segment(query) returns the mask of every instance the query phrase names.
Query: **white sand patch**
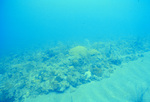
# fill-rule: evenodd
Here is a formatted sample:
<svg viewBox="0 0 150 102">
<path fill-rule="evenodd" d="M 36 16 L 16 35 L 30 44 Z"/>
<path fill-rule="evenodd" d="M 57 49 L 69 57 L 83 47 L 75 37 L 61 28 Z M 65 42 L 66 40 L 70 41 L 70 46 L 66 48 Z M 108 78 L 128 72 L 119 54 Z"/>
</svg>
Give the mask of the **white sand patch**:
<svg viewBox="0 0 150 102">
<path fill-rule="evenodd" d="M 110 78 L 107 78 L 100 81 L 97 81 L 82 85 L 76 88 L 77 89 L 72 88 L 68 89 L 65 93 L 59 93 L 61 94 L 55 93 L 51 93 L 47 95 L 42 95 L 35 98 L 29 98 L 24 101 L 27 102 L 150 102 L 150 52 L 146 52 L 148 53 L 145 53 L 143 58 L 138 59 L 138 60 L 127 63 L 120 66 L 111 74 Z"/>
</svg>

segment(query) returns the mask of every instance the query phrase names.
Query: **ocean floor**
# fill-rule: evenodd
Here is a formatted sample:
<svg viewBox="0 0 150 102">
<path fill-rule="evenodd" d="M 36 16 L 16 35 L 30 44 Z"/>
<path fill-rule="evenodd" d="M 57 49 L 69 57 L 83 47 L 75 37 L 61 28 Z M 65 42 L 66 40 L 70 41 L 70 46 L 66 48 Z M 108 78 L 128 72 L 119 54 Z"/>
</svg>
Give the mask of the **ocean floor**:
<svg viewBox="0 0 150 102">
<path fill-rule="evenodd" d="M 31 50 L 25 50 L 11 53 L 4 57 L 0 58 L 0 102 L 50 102 L 48 101 L 57 102 L 100 102 L 98 101 L 107 102 L 121 102 L 125 101 L 132 102 L 146 102 L 150 101 L 150 97 L 148 95 L 150 91 L 149 87 L 150 81 L 149 77 L 150 55 L 150 45 L 149 40 L 137 39 L 131 40 L 112 41 L 104 42 L 94 42 L 92 43 L 87 40 L 85 43 L 64 44 L 60 43 L 52 47 L 52 46 L 43 47 Z"/>
<path fill-rule="evenodd" d="M 66 92 L 62 93 L 56 93 L 54 92 L 47 95 L 41 95 L 35 98 L 29 98 L 24 101 L 27 102 L 150 102 L 150 52 L 145 52 L 143 57 L 135 61 L 130 61 L 132 62 L 125 63 L 115 70 L 115 72 L 111 74 L 111 76 L 100 81 L 94 81 L 87 84 L 80 85 L 79 87 L 75 88 L 69 88 Z"/>
</svg>

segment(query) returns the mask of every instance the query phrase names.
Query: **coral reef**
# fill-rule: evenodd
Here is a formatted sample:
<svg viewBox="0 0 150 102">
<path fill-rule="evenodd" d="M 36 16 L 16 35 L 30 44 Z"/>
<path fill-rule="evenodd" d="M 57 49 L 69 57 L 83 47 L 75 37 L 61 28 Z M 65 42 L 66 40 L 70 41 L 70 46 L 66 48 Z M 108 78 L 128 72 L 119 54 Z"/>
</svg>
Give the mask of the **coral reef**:
<svg viewBox="0 0 150 102">
<path fill-rule="evenodd" d="M 61 44 L 57 46 L 43 50 L 38 50 L 29 52 L 25 52 L 20 54 L 12 54 L 11 56 L 7 56 L 1 59 L 0 66 L 0 101 L 4 101 L 11 100 L 21 101 L 25 98 L 30 97 L 34 97 L 41 94 L 47 94 L 53 91 L 58 92 L 64 92 L 67 88 L 71 87 L 75 87 L 95 80 L 99 80 L 108 77 L 115 70 L 115 66 L 118 66 L 129 61 L 135 60 L 142 56 L 142 52 L 150 50 L 146 46 L 141 44 L 137 47 L 135 53 L 135 46 L 132 46 L 138 43 L 137 41 L 132 44 L 132 42 L 109 42 L 111 43 L 105 42 L 96 42 L 90 45 L 92 47 L 88 47 L 79 45 L 73 47 Z"/>
<path fill-rule="evenodd" d="M 80 57 L 78 58 L 82 57 L 86 57 L 88 53 L 88 52 L 87 48 L 86 48 L 82 46 L 77 46 L 69 50 L 69 54 L 73 56 Z"/>
</svg>

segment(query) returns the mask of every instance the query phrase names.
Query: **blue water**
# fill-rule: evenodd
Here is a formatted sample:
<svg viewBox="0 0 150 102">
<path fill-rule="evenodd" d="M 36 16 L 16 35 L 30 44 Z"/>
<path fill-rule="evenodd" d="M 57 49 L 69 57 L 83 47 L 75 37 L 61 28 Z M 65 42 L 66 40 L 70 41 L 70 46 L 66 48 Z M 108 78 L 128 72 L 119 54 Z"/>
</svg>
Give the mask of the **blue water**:
<svg viewBox="0 0 150 102">
<path fill-rule="evenodd" d="M 32 49 L 33 51 L 30 50 L 30 54 L 39 48 L 40 50 L 43 46 L 47 45 L 51 45 L 53 42 L 55 48 L 55 44 L 60 42 L 66 44 L 68 50 L 75 46 L 70 44 L 74 43 L 88 46 L 89 42 L 94 43 L 92 42 L 97 42 L 101 41 L 106 42 L 114 41 L 126 40 L 126 42 L 131 42 L 133 43 L 131 49 L 135 49 L 127 53 L 133 54 L 139 51 L 142 52 L 149 51 L 149 47 L 148 43 L 150 34 L 150 5 L 149 7 L 150 1 L 148 0 L 14 0 L 16 1 L 10 0 L 1 0 L 0 3 L 0 57 L 9 56 L 13 51 L 13 54 L 18 54 L 18 50 L 23 51 L 28 49 Z M 114 64 L 118 64 L 118 59 L 111 62 Z M 48 55 L 51 57 L 56 55 L 57 51 L 55 53 Z M 2 73 L 4 67 L 1 67 L 0 74 L 4 74 Z M 18 57 L 12 57 L 13 60 Z M 147 44 L 145 48 L 145 40 Z M 99 50 L 95 46 L 95 49 Z M 64 50 L 62 53 L 66 53 Z M 20 52 L 18 56 L 21 56 Z M 47 60 L 46 58 L 42 60 Z M 132 42 L 131 40 L 135 40 Z M 3 60 L 0 61 L 3 62 Z"/>
<path fill-rule="evenodd" d="M 1 51 L 5 52 L 5 50 L 9 50 L 10 48 L 21 47 L 27 47 L 34 44 L 44 43 L 51 40 L 54 41 L 74 40 L 76 41 L 85 39 L 94 40 L 114 38 L 122 37 L 126 37 L 130 35 L 149 35 L 150 31 L 149 27 L 150 25 L 150 9 L 149 5 L 150 1 L 148 0 L 122 0 L 124 1 L 116 0 L 85 0 L 87 1 L 81 0 L 71 0 L 73 1 L 67 0 L 63 1 L 59 0 L 56 1 L 52 0 L 18 0 L 14 1 L 4 0 L 0 0 L 0 37 Z"/>
</svg>

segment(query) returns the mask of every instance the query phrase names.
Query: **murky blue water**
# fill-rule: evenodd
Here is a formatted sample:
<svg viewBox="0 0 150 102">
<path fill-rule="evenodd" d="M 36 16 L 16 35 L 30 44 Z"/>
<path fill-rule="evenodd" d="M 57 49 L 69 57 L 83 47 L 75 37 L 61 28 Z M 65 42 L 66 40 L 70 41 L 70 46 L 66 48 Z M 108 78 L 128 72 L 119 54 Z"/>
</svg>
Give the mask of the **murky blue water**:
<svg viewBox="0 0 150 102">
<path fill-rule="evenodd" d="M 112 66 L 119 66 L 123 63 L 135 60 L 143 56 L 142 54 L 150 50 L 150 11 L 150 0 L 62 0 L 17 0 L 13 1 L 5 0 L 1 0 L 0 3 L 0 75 L 0 101 L 5 102 L 20 101 L 31 96 L 36 97 L 41 94 L 48 94 L 52 91 L 63 92 L 71 86 L 75 87 L 87 83 L 107 77 L 104 70 L 109 70 L 111 74 L 114 70 Z M 67 67 L 67 71 L 63 70 Z M 66 75 L 69 71 L 70 73 Z"/>
</svg>

